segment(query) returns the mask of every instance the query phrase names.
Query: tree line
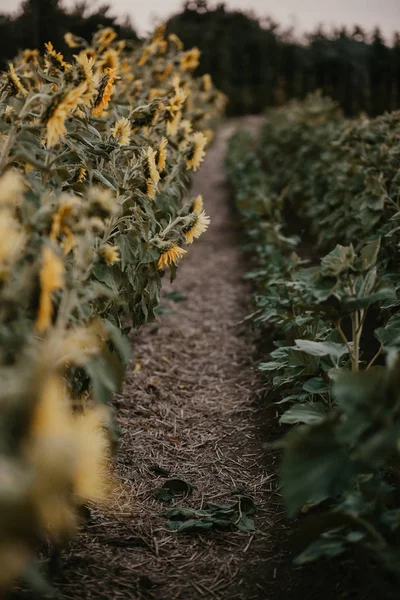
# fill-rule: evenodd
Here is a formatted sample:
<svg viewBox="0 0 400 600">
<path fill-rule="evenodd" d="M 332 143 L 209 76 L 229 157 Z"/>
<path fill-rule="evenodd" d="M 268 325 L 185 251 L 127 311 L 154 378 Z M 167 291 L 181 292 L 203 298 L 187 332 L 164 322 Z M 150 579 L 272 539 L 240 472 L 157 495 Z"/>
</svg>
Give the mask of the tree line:
<svg viewBox="0 0 400 600">
<path fill-rule="evenodd" d="M 259 19 L 249 12 L 228 9 L 224 3 L 211 7 L 206 0 L 186 0 L 180 12 L 168 19 L 168 31 L 177 34 L 187 47 L 198 46 L 202 53 L 199 74 L 210 73 L 215 83 L 229 98 L 228 112 L 235 115 L 259 112 L 269 105 L 278 105 L 291 98 L 303 98 L 311 91 L 319 89 L 340 103 L 346 114 L 353 115 L 362 111 L 374 115 L 400 108 L 400 34 L 395 34 L 393 40 L 386 41 L 378 28 L 368 33 L 360 25 L 351 29 L 342 27 L 328 33 L 321 27 L 299 41 L 292 29 L 285 29 L 270 18 Z M 68 56 L 71 51 L 65 45 L 64 34 L 69 31 L 89 40 L 98 27 L 114 27 L 125 39 L 138 39 L 137 35 L 129 19 L 122 22 L 110 14 L 111 6 L 106 4 L 91 10 L 89 0 L 80 0 L 68 11 L 59 0 L 25 0 L 16 15 L 0 14 L 0 60 L 3 66 L 23 48 L 43 48 L 44 43 L 51 40 L 56 48 Z"/>
<path fill-rule="evenodd" d="M 185 44 L 197 45 L 203 53 L 199 71 L 211 74 L 217 86 L 227 94 L 230 100 L 229 109 L 232 114 L 242 114 L 261 111 L 265 106 L 280 104 L 290 98 L 303 98 L 311 91 L 318 89 L 340 102 L 346 114 L 352 115 L 364 111 L 372 115 L 400 108 L 400 35 L 396 34 L 390 43 L 386 42 L 378 27 L 372 32 L 366 32 L 360 25 L 350 29 L 343 27 L 328 33 L 321 27 L 300 41 L 292 29 L 284 29 L 270 18 L 258 19 L 251 13 L 227 9 L 223 2 L 211 9 L 206 0 L 190 0 L 185 3 L 181 12 L 169 19 L 168 29 L 179 35 Z"/>
</svg>

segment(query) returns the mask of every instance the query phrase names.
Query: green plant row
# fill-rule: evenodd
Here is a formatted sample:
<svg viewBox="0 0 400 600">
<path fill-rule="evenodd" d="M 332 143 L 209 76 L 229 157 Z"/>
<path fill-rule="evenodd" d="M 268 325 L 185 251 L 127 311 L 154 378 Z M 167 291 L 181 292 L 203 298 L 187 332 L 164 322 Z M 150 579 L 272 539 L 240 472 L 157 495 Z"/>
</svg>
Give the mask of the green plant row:
<svg viewBox="0 0 400 600">
<path fill-rule="evenodd" d="M 346 552 L 358 553 L 399 577 L 400 508 L 398 483 L 400 438 L 399 345 L 400 340 L 398 223 L 399 217 L 399 113 L 373 119 L 343 120 L 335 103 L 315 93 L 302 103 L 294 103 L 269 113 L 257 140 L 242 131 L 231 139 L 226 166 L 247 237 L 246 247 L 254 264 L 248 277 L 255 285 L 254 310 L 249 317 L 274 346 L 267 360 L 258 367 L 266 374 L 270 398 L 279 405 L 283 427 L 292 426 L 278 444 L 283 450 L 280 480 L 288 515 L 305 514 L 300 521 L 303 549 L 296 561 L 301 564 L 323 556 L 333 557 Z"/>
<path fill-rule="evenodd" d="M 23 51 L 0 77 L 0 548 L 0 596 L 18 576 L 39 584 L 34 558 L 38 544 L 49 541 L 60 547 L 79 527 L 80 506 L 89 502 L 105 502 L 118 485 L 109 465 L 111 447 L 115 441 L 115 428 L 109 403 L 113 393 L 120 388 L 130 353 L 127 332 L 153 319 L 163 277 L 168 270 L 172 278 L 191 243 L 207 229 L 209 220 L 203 209 L 203 198 L 187 199 L 191 172 L 199 169 L 215 123 L 224 107 L 224 97 L 215 90 L 209 77 L 192 78 L 200 56 L 197 48 L 185 51 L 179 39 L 161 27 L 143 44 L 120 41 L 112 29 L 99 30 L 90 43 L 68 33 L 65 40 L 75 54 L 70 63 L 49 42 L 42 54 L 36 49 Z"/>
</svg>

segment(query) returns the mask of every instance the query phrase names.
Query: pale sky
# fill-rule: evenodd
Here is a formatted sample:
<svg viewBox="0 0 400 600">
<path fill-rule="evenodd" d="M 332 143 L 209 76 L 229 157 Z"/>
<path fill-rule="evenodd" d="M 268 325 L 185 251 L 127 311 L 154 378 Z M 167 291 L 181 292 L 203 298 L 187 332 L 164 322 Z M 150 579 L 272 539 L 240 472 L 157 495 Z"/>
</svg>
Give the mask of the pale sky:
<svg viewBox="0 0 400 600">
<path fill-rule="evenodd" d="M 310 30 L 320 23 L 331 25 L 352 25 L 356 23 L 370 30 L 376 25 L 380 26 L 384 34 L 390 37 L 395 30 L 400 30 L 400 0 L 226 0 L 225 4 L 230 8 L 250 9 L 260 16 L 271 16 L 283 25 L 295 25 L 297 31 L 301 32 Z M 94 7 L 104 4 L 110 4 L 115 15 L 129 15 L 138 31 L 143 34 L 151 29 L 155 22 L 166 18 L 182 7 L 183 0 L 88 0 Z M 0 12 L 8 12 L 16 10 L 20 4 L 20 0 L 0 0 Z M 74 5 L 74 0 L 64 0 L 64 4 L 68 6 Z"/>
</svg>

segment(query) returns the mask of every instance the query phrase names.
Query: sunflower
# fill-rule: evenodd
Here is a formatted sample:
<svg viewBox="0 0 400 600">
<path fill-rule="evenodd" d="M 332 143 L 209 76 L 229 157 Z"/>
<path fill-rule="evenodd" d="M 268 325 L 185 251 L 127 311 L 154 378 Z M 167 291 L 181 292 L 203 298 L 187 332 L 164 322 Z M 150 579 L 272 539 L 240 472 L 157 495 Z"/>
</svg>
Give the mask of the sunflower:
<svg viewBox="0 0 400 600">
<path fill-rule="evenodd" d="M 105 501 L 110 494 L 112 487 L 112 479 L 110 469 L 110 442 L 107 436 L 106 427 L 109 420 L 108 408 L 104 406 L 95 406 L 82 413 L 75 413 L 73 420 L 74 441 L 77 447 L 78 459 L 75 463 L 75 468 L 73 473 L 72 484 L 75 496 L 82 502 L 90 501 L 100 503 Z"/>
<path fill-rule="evenodd" d="M 7 266 L 19 259 L 25 244 L 25 236 L 18 221 L 14 217 L 9 209 L 3 209 L 0 213 L 0 264 L 2 268 L 6 265 L 6 271 L 9 270 Z"/>
<path fill-rule="evenodd" d="M 86 51 L 81 51 L 78 55 L 74 55 L 77 65 L 78 83 L 86 82 L 87 86 L 87 90 L 84 97 L 84 103 L 91 101 L 93 97 L 96 92 L 97 78 L 93 73 L 94 59 L 87 55 Z"/>
<path fill-rule="evenodd" d="M 157 167 L 160 173 L 164 170 L 166 164 L 167 154 L 166 145 L 167 147 L 168 142 L 167 138 L 163 137 L 162 138 L 156 153 Z"/>
<path fill-rule="evenodd" d="M 16 72 L 12 63 L 9 63 L 9 67 L 7 75 L 9 85 L 11 89 L 14 94 L 20 94 L 25 97 L 29 93 L 22 84 L 20 79 Z"/>
<path fill-rule="evenodd" d="M 170 43 L 175 45 L 178 51 L 182 51 L 184 46 L 182 42 L 178 36 L 175 34 L 173 33 L 168 35 L 168 40 Z"/>
<path fill-rule="evenodd" d="M 63 53 L 56 52 L 51 42 L 49 42 L 45 44 L 46 51 L 45 56 L 45 71 L 48 72 L 53 68 L 57 70 L 68 71 L 72 66 L 64 61 Z"/>
<path fill-rule="evenodd" d="M 118 72 L 120 67 L 120 62 L 119 53 L 113 48 L 108 48 L 103 54 L 98 64 L 99 69 L 103 71 L 107 68 L 113 69 Z"/>
<path fill-rule="evenodd" d="M 150 103 L 154 98 L 156 98 L 165 95 L 166 92 L 163 89 L 159 88 L 151 88 L 149 94 L 148 99 Z"/>
<path fill-rule="evenodd" d="M 64 40 L 68 47 L 71 48 L 76 48 L 82 45 L 81 39 L 76 36 L 70 32 L 67 32 L 64 36 Z"/>
<path fill-rule="evenodd" d="M 164 266 L 167 266 L 172 264 L 176 265 L 179 260 L 186 254 L 186 251 L 178 246 L 179 245 L 172 243 L 170 247 L 161 254 L 158 261 L 158 270 L 162 270 Z"/>
<path fill-rule="evenodd" d="M 194 70 L 199 64 L 200 55 L 200 51 L 196 46 L 190 50 L 184 53 L 180 61 L 180 66 L 182 70 Z"/>
<path fill-rule="evenodd" d="M 191 134 L 193 130 L 192 122 L 188 119 L 184 119 L 180 121 L 179 126 L 177 131 L 178 135 L 178 142 L 183 143 L 183 146 L 186 140 Z"/>
<path fill-rule="evenodd" d="M 118 144 L 122 146 L 125 145 L 129 145 L 130 141 L 131 131 L 131 127 L 130 122 L 127 118 L 123 117 L 118 120 L 114 125 L 114 126 L 111 130 L 112 136 L 117 140 Z"/>
<path fill-rule="evenodd" d="M 207 92 L 211 91 L 212 87 L 212 80 L 210 74 L 204 74 L 202 78 L 202 83 L 203 91 Z"/>
<path fill-rule="evenodd" d="M 144 172 L 146 180 L 150 180 L 156 187 L 160 179 L 160 175 L 157 168 L 156 161 L 156 152 L 150 145 L 145 152 L 145 157 Z"/>
<path fill-rule="evenodd" d="M 195 212 L 192 213 L 193 220 L 191 224 L 184 230 L 186 244 L 192 244 L 195 238 L 198 238 L 207 230 L 210 223 L 210 218 L 206 215 L 204 210 L 198 214 Z"/>
<path fill-rule="evenodd" d="M 37 59 L 39 55 L 39 51 L 36 49 L 27 49 L 23 51 L 22 57 L 24 62 L 28 64 L 35 64 L 37 63 Z"/>
<path fill-rule="evenodd" d="M 188 93 L 180 87 L 175 87 L 175 94 L 170 101 L 170 102 L 166 109 L 169 116 L 173 118 L 176 113 L 182 110 L 183 105 L 188 96 Z"/>
<path fill-rule="evenodd" d="M 114 40 L 117 36 L 117 34 L 113 28 L 109 27 L 103 29 L 96 33 L 93 39 L 93 43 L 97 48 L 99 52 L 103 52 Z"/>
<path fill-rule="evenodd" d="M 120 261 L 119 249 L 118 246 L 107 244 L 105 244 L 100 247 L 99 253 L 102 258 L 107 265 L 111 265 L 115 263 Z"/>
<path fill-rule="evenodd" d="M 62 288 L 64 276 L 64 266 L 62 261 L 49 246 L 43 246 L 42 251 L 42 267 L 40 273 L 40 285 L 41 289 L 38 314 L 36 322 L 36 328 L 38 332 L 42 332 L 48 328 L 51 323 L 52 313 L 52 293 L 57 290 Z"/>
<path fill-rule="evenodd" d="M 88 194 L 88 217 L 99 217 L 103 219 L 107 218 L 114 212 L 116 205 L 115 199 L 111 191 L 107 188 L 103 188 L 99 186 L 90 186 Z"/>
<path fill-rule="evenodd" d="M 198 216 L 203 210 L 203 205 L 204 207 L 202 195 L 198 195 L 194 201 L 191 208 L 191 212 L 196 213 Z"/>
<path fill-rule="evenodd" d="M 157 80 L 160 81 L 164 79 L 169 75 L 173 68 L 173 64 L 169 63 L 164 68 L 158 67 L 155 68 L 153 72 Z"/>
<path fill-rule="evenodd" d="M 24 184 L 23 178 L 18 171 L 10 169 L 3 174 L 0 178 L 0 208 L 6 207 L 14 207 L 20 204 L 23 200 Z"/>
<path fill-rule="evenodd" d="M 63 234 L 63 239 L 61 246 L 66 256 L 73 248 L 76 244 L 75 237 L 72 232 L 69 225 L 72 217 L 73 217 L 76 208 L 80 206 L 80 200 L 76 197 L 71 197 L 65 194 L 61 199 L 59 208 L 53 219 L 50 235 L 51 240 L 56 241 Z"/>
<path fill-rule="evenodd" d="M 101 78 L 97 96 L 94 102 L 92 113 L 94 116 L 99 117 L 107 107 L 111 98 L 112 93 L 115 80 L 120 79 L 116 74 L 115 69 L 106 68 L 104 74 Z"/>
<path fill-rule="evenodd" d="M 197 171 L 201 163 L 204 159 L 205 153 L 204 149 L 207 143 L 207 139 L 202 132 L 197 132 L 193 134 L 193 135 L 191 140 L 188 145 L 186 153 L 186 160 L 187 170 Z"/>
<path fill-rule="evenodd" d="M 82 167 L 79 167 L 75 175 L 75 182 L 78 183 L 84 183 L 82 182 L 86 179 L 87 173 L 87 172 L 86 168 Z"/>
<path fill-rule="evenodd" d="M 45 111 L 44 120 L 46 124 L 46 131 L 47 147 L 53 147 L 61 136 L 62 137 L 66 132 L 65 120 L 74 108 L 75 109 L 81 100 L 87 90 L 87 83 L 83 82 L 78 86 L 72 89 L 65 94 L 63 93 L 59 94 L 54 98 L 52 103 L 49 108 Z"/>
<path fill-rule="evenodd" d="M 155 199 L 157 190 L 156 187 L 153 182 L 150 179 L 146 181 L 146 190 L 145 192 L 148 197 L 153 200 Z"/>
<path fill-rule="evenodd" d="M 179 124 L 181 120 L 182 115 L 181 111 L 178 111 L 171 120 L 167 120 L 167 122 L 166 131 L 168 136 L 175 136 L 177 133 Z"/>
</svg>

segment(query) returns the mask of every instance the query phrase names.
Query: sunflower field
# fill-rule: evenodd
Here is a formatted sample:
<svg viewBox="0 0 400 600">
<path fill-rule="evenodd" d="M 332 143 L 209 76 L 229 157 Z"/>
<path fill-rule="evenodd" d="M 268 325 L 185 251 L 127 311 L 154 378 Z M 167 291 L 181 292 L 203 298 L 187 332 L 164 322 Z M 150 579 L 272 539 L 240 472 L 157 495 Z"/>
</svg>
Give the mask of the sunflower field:
<svg viewBox="0 0 400 600">
<path fill-rule="evenodd" d="M 204 212 L 202 197 L 187 198 L 191 172 L 198 169 L 225 104 L 225 97 L 214 88 L 208 74 L 196 79 L 192 75 L 200 57 L 197 48 L 185 51 L 178 37 L 160 27 L 146 43 L 119 41 L 113 29 L 100 30 L 89 43 L 69 33 L 65 38 L 73 56 L 69 62 L 48 42 L 43 53 L 36 49 L 23 51 L 0 77 L 0 420 L 0 596 L 18 576 L 36 582 L 35 553 L 43 543 L 61 546 L 79 527 L 81 508 L 90 502 L 104 503 L 117 485 L 110 462 L 117 435 L 109 400 L 122 383 L 130 352 L 128 331 L 152 320 L 159 300 L 162 278 L 168 273 L 174 279 L 178 261 L 184 257 L 190 244 L 206 230 L 210 220 Z"/>
<path fill-rule="evenodd" d="M 245 248 L 254 264 L 247 277 L 254 285 L 254 311 L 248 318 L 258 329 L 271 350 L 258 367 L 265 376 L 265 395 L 269 402 L 277 404 L 283 436 L 275 445 L 282 449 L 280 484 L 289 517 L 297 516 L 302 549 L 295 560 L 300 565 L 325 556 L 331 558 L 346 553 L 376 567 L 379 573 L 390 573 L 398 590 L 400 538 L 400 396 L 399 389 L 400 355 L 400 255 L 399 251 L 400 189 L 399 163 L 400 151 L 400 114 L 396 112 L 373 118 L 344 119 L 337 104 L 318 93 L 269 112 L 257 138 L 241 131 L 232 138 L 226 163 L 237 207 L 247 234 Z"/>
</svg>

